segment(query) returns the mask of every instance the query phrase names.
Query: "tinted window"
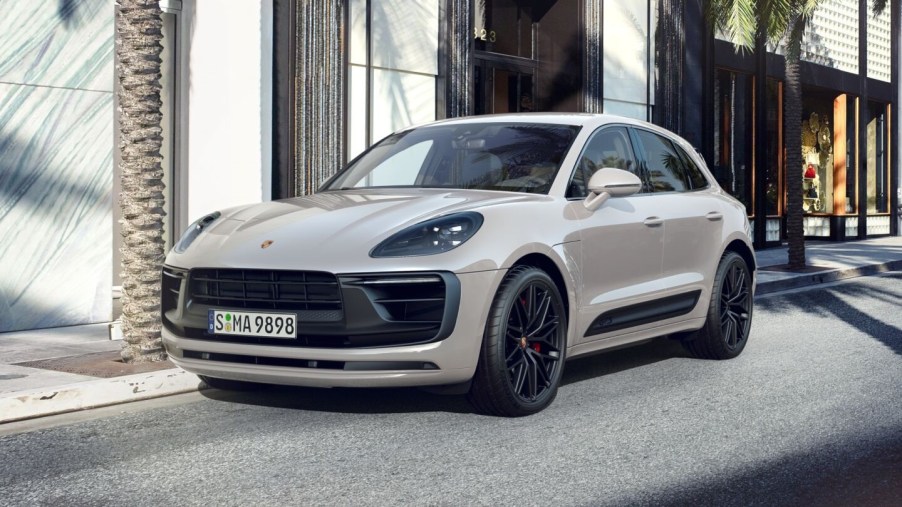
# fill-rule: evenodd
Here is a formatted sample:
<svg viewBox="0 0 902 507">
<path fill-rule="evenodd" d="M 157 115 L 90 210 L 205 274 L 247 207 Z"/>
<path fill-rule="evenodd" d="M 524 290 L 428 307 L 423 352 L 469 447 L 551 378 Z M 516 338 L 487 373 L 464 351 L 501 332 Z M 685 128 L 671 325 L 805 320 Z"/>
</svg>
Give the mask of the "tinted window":
<svg viewBox="0 0 902 507">
<path fill-rule="evenodd" d="M 687 176 L 692 189 L 698 189 L 708 187 L 708 182 L 703 173 L 694 160 L 688 153 L 678 146 L 675 145 L 675 148 L 682 157 Z"/>
<path fill-rule="evenodd" d="M 665 138 L 648 131 L 637 129 L 636 133 L 643 146 L 647 177 L 653 192 L 663 192 L 684 191 L 688 189 L 688 182 L 684 165 L 671 142 Z"/>
<path fill-rule="evenodd" d="M 626 129 L 621 127 L 607 127 L 595 133 L 586 145 L 575 170 L 568 191 L 568 197 L 585 197 L 588 192 L 588 182 L 594 172 L 604 167 L 623 169 L 635 173 L 637 168 Z"/>
<path fill-rule="evenodd" d="M 512 123 L 471 123 L 467 124 L 429 126 L 391 135 L 367 151 L 325 186 L 324 190 L 389 186 L 478 189 L 536 193 L 547 193 L 561 163 L 580 127 L 561 125 Z"/>
</svg>

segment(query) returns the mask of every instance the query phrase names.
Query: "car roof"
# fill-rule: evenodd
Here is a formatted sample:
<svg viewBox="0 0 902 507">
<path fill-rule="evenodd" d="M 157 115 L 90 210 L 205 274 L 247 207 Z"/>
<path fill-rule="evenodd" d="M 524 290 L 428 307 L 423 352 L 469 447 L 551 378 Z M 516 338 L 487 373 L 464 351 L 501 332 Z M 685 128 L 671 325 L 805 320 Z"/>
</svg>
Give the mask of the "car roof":
<svg viewBox="0 0 902 507">
<path fill-rule="evenodd" d="M 542 123 L 580 126 L 610 123 L 644 123 L 629 118 L 606 114 L 575 113 L 530 112 L 532 113 L 516 113 L 492 114 L 452 118 L 420 125 L 418 127 L 434 125 L 509 122 L 514 123 Z"/>
</svg>

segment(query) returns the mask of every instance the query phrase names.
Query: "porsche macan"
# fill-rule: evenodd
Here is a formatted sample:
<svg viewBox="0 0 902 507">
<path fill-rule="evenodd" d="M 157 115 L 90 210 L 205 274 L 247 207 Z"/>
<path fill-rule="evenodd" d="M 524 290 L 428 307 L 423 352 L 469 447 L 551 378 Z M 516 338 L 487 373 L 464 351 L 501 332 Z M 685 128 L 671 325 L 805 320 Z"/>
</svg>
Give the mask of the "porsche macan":
<svg viewBox="0 0 902 507">
<path fill-rule="evenodd" d="M 173 362 L 217 388 L 239 388 L 258 383 L 329 387 L 439 386 L 443 390 L 465 392 L 479 412 L 506 416 L 529 415 L 547 407 L 555 397 L 567 359 L 666 335 L 681 339 L 692 356 L 724 360 L 740 354 L 748 340 L 752 318 L 756 267 L 745 207 L 720 188 L 702 159 L 686 141 L 654 125 L 615 116 L 580 114 L 516 114 L 446 120 L 393 133 L 367 150 L 321 186 L 317 194 L 216 211 L 193 223 L 165 259 L 162 290 L 163 343 Z"/>
</svg>

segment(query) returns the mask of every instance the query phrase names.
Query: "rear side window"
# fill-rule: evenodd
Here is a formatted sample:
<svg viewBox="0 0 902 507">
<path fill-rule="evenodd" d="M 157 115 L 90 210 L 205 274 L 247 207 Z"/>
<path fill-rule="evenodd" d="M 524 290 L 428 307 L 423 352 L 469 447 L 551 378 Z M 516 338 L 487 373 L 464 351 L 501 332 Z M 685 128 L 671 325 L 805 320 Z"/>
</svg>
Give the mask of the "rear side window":
<svg viewBox="0 0 902 507">
<path fill-rule="evenodd" d="M 675 144 L 675 148 L 682 157 L 687 176 L 692 189 L 697 189 L 706 188 L 709 184 L 702 171 L 695 162 L 693 158 L 684 150 L 679 146 Z"/>
<path fill-rule="evenodd" d="M 645 162 L 646 176 L 653 192 L 681 192 L 689 189 L 689 179 L 682 159 L 671 141 L 657 134 L 637 128 L 635 131 L 643 149 Z"/>
<path fill-rule="evenodd" d="M 605 127 L 593 134 L 582 154 L 572 177 L 568 190 L 568 197 L 575 198 L 581 198 L 586 196 L 588 192 L 588 182 L 595 171 L 604 167 L 621 169 L 636 173 L 638 168 L 634 158 L 627 130 L 622 127 Z"/>
</svg>

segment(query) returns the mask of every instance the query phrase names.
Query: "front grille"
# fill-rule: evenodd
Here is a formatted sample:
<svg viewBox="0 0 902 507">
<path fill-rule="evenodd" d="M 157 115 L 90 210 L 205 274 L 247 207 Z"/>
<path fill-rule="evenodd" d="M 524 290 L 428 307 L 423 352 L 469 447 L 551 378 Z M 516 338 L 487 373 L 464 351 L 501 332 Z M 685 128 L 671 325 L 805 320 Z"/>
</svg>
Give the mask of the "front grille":
<svg viewBox="0 0 902 507">
<path fill-rule="evenodd" d="M 291 311 L 296 312 L 300 321 L 336 321 L 342 319 L 342 304 L 339 285 L 334 275 L 322 272 L 274 270 L 218 269 L 195 269 L 190 272 L 189 283 L 189 296 L 192 304 L 212 307 Z"/>
</svg>

